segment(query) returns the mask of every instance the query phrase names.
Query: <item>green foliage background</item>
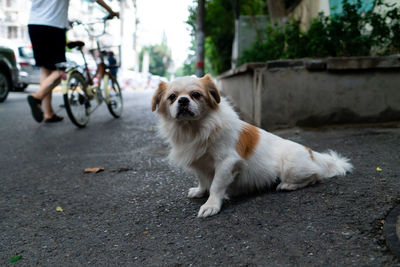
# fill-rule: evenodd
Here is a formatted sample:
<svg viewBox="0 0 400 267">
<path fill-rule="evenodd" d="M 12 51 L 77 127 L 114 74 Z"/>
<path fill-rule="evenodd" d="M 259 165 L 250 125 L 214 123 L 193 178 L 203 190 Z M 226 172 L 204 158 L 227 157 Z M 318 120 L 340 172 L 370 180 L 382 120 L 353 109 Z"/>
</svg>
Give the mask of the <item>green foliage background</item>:
<svg viewBox="0 0 400 267">
<path fill-rule="evenodd" d="M 293 20 L 288 21 L 284 26 L 269 25 L 263 39 L 254 43 L 252 49 L 245 51 L 244 55 L 239 59 L 239 64 L 250 62 L 263 62 L 268 60 L 311 57 L 346 56 L 388 55 L 400 52 L 400 7 L 386 4 L 381 0 L 377 0 L 375 6 L 384 11 L 379 13 L 371 11 L 364 13 L 357 12 L 361 6 L 361 0 L 353 1 L 343 0 L 343 11 L 341 15 L 328 17 L 321 14 L 313 21 L 311 27 L 305 32 L 301 30 L 299 21 Z M 205 71 L 217 75 L 231 68 L 232 43 L 234 36 L 234 21 L 233 0 L 206 0 L 205 37 Z M 268 14 L 266 0 L 239 0 L 240 15 L 251 15 Z M 194 54 L 189 55 L 183 67 L 178 70 L 177 75 L 194 75 L 195 63 L 195 46 L 193 41 L 192 49 Z M 195 35 L 196 27 L 196 15 L 197 1 L 193 1 L 193 6 L 189 8 L 190 15 L 187 22 L 191 29 L 193 40 Z M 291 5 L 298 0 L 287 0 L 287 6 Z"/>
<path fill-rule="evenodd" d="M 207 73 L 218 74 L 231 68 L 231 62 L 232 46 L 234 35 L 234 12 L 232 4 L 233 0 L 207 0 L 205 4 L 205 72 Z M 194 41 L 196 29 L 196 15 L 197 1 L 193 1 L 193 5 L 189 9 L 190 14 L 187 23 L 190 27 L 193 40 L 193 44 L 191 48 L 193 55 L 189 55 L 183 67 L 178 70 L 176 75 L 190 75 L 194 74 L 195 62 L 195 45 Z M 267 14 L 267 5 L 265 0 L 240 0 L 238 2 L 241 15 L 252 15 Z"/>
<path fill-rule="evenodd" d="M 386 10 L 380 13 L 372 11 L 365 13 L 359 13 L 358 11 L 361 7 L 361 0 L 353 4 L 347 0 L 343 0 L 343 13 L 340 15 L 327 17 L 321 14 L 314 20 L 308 31 L 304 32 L 300 29 L 300 22 L 295 20 L 290 21 L 281 27 L 276 26 L 270 26 L 266 35 L 267 37 L 264 42 L 255 43 L 251 49 L 245 52 L 239 60 L 240 65 L 247 62 L 257 62 L 278 59 L 285 59 L 309 57 L 325 57 L 385 55 L 400 53 L 400 8 L 392 5 L 386 4 L 380 0 L 376 2 L 377 9 Z"/>
<path fill-rule="evenodd" d="M 172 60 L 171 58 L 171 54 L 170 50 L 167 46 L 165 40 L 160 44 L 147 46 L 143 47 L 139 54 L 140 70 L 141 72 L 143 67 L 142 64 L 145 51 L 149 52 L 150 59 L 149 66 L 149 72 L 154 75 L 158 75 L 164 77 L 169 77 L 168 68 Z"/>
</svg>

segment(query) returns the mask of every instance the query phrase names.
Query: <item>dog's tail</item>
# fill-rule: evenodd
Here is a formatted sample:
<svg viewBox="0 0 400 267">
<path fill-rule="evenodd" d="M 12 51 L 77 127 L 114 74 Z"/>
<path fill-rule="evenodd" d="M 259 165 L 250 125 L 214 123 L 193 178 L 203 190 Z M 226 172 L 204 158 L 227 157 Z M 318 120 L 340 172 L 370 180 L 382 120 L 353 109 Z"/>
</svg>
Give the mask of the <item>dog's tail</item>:
<svg viewBox="0 0 400 267">
<path fill-rule="evenodd" d="M 326 153 L 320 153 L 314 152 L 315 161 L 320 168 L 320 170 L 318 174 L 319 178 L 325 179 L 330 178 L 336 176 L 344 176 L 347 172 L 351 172 L 353 170 L 353 166 L 348 158 L 342 156 L 331 150 Z"/>
</svg>

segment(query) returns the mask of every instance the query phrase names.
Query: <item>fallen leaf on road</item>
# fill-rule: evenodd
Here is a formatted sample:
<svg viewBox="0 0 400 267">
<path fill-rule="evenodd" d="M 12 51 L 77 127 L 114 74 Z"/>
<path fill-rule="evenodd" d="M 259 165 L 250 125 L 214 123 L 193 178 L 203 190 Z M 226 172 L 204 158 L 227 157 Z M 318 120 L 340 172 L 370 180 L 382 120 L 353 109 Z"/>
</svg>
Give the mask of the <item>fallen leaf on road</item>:
<svg viewBox="0 0 400 267">
<path fill-rule="evenodd" d="M 14 256 L 10 258 L 9 262 L 12 263 L 16 262 L 22 258 L 22 256 L 20 255 L 16 255 L 18 256 Z"/>
<path fill-rule="evenodd" d="M 104 169 L 103 167 L 94 167 L 92 168 L 85 168 L 84 171 L 86 173 L 97 173 L 105 170 Z"/>
<path fill-rule="evenodd" d="M 57 212 L 63 212 L 63 210 L 61 206 L 57 206 L 56 209 Z"/>
<path fill-rule="evenodd" d="M 383 170 L 379 167 L 377 167 L 376 169 L 377 171 L 381 171 Z"/>
</svg>

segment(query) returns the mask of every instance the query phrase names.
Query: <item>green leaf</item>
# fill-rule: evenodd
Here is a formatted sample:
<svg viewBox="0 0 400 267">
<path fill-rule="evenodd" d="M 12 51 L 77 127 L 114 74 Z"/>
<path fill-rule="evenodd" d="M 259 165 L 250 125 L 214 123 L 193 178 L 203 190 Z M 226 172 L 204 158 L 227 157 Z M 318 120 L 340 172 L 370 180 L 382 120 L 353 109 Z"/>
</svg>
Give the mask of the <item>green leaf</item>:
<svg viewBox="0 0 400 267">
<path fill-rule="evenodd" d="M 10 258 L 9 262 L 12 263 L 16 262 L 22 258 L 22 255 L 16 255 L 18 256 L 14 256 Z"/>
<path fill-rule="evenodd" d="M 63 212 L 63 210 L 61 206 L 57 206 L 56 209 L 57 212 Z"/>
</svg>

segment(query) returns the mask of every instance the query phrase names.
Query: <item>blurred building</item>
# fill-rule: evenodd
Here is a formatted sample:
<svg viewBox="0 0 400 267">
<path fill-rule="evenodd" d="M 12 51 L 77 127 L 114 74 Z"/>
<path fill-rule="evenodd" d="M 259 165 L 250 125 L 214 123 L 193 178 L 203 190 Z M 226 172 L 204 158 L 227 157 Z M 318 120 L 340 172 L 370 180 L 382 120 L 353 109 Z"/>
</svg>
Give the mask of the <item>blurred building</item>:
<svg viewBox="0 0 400 267">
<path fill-rule="evenodd" d="M 120 12 L 120 19 L 115 19 L 107 22 L 106 34 L 98 39 L 101 41 L 102 46 L 107 46 L 117 54 L 121 59 L 121 69 L 127 69 L 138 70 L 138 54 L 136 51 L 136 28 L 137 24 L 136 7 L 136 0 L 106 0 L 106 3 L 114 10 Z M 30 42 L 28 34 L 27 25 L 29 17 L 29 12 L 31 4 L 31 0 L 0 0 L 0 39 L 7 39 L 20 42 Z M 107 15 L 105 10 L 99 5 L 89 0 L 70 0 L 69 15 L 69 20 L 79 20 L 82 22 L 88 22 L 101 19 Z M 69 40 L 80 40 L 84 41 L 88 49 L 96 47 L 96 38 L 90 38 L 87 33 L 83 28 L 76 27 L 76 29 L 69 30 L 67 35 Z"/>
<path fill-rule="evenodd" d="M 18 41 L 28 42 L 29 38 L 27 32 L 27 23 L 29 15 L 29 11 L 31 2 L 30 0 L 0 0 L 0 38 Z"/>
<path fill-rule="evenodd" d="M 121 68 L 124 70 L 128 69 L 138 71 L 139 69 L 139 60 L 137 44 L 137 26 L 138 22 L 137 13 L 136 0 L 121 0 L 120 4 L 121 29 L 120 34 L 121 38 L 122 58 L 127 60 L 123 60 Z"/>
</svg>

